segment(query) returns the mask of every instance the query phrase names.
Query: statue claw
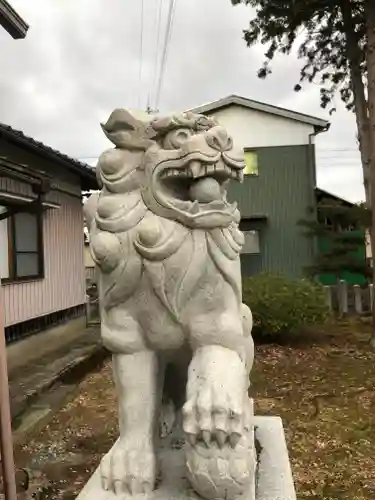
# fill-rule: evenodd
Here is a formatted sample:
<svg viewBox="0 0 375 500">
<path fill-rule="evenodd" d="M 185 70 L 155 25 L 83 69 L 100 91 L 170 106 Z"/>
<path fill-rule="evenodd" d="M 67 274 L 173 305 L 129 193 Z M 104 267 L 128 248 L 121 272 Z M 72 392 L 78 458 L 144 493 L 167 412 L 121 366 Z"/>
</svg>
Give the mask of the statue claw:
<svg viewBox="0 0 375 500">
<path fill-rule="evenodd" d="M 241 438 L 241 435 L 236 433 L 232 433 L 229 438 L 229 441 L 230 445 L 233 449 L 236 448 L 237 445 Z"/>
<path fill-rule="evenodd" d="M 203 430 L 202 433 L 202 438 L 207 447 L 208 448 L 209 448 L 211 440 L 211 435 L 210 431 L 206 430 Z"/>
<path fill-rule="evenodd" d="M 197 441 L 196 436 L 195 434 L 187 433 L 186 434 L 187 441 L 191 444 L 189 445 L 195 446 L 196 442 Z"/>
<path fill-rule="evenodd" d="M 131 496 L 153 491 L 155 478 L 155 457 L 152 449 L 142 445 L 140 449 L 137 448 L 138 440 L 132 443 L 119 440 L 111 451 L 103 457 L 101 464 L 101 470 L 102 484 L 105 491 L 112 490 L 117 497 L 127 491 Z"/>
<path fill-rule="evenodd" d="M 216 439 L 218 444 L 220 448 L 223 448 L 227 439 L 227 435 L 225 431 L 219 430 L 216 433 Z"/>
</svg>

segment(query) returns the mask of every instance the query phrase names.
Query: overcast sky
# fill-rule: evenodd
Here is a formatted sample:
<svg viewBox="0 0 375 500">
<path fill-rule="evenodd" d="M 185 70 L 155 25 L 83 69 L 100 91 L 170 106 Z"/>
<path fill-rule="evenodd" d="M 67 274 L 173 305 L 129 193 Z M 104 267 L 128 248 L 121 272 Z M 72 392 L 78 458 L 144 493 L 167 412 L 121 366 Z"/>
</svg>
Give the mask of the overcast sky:
<svg viewBox="0 0 375 500">
<path fill-rule="evenodd" d="M 150 94 L 152 104 L 156 85 L 153 76 L 157 35 L 157 6 L 160 0 L 144 0 L 142 75 L 140 79 L 141 0 L 11 0 L 12 4 L 31 26 L 25 40 L 13 40 L 4 30 L 0 30 L 0 120 L 65 153 L 91 163 L 108 144 L 99 126 L 115 107 L 145 108 Z M 279 57 L 273 66 L 273 74 L 265 81 L 257 79 L 256 71 L 262 63 L 264 50 L 262 45 L 248 50 L 242 38 L 242 32 L 252 14 L 251 8 L 244 6 L 232 7 L 230 0 L 177 0 L 168 58 L 159 106 L 160 112 L 183 110 L 231 94 L 235 94 L 324 118 L 329 118 L 332 124 L 331 130 L 317 138 L 318 182 L 319 186 L 353 201 L 363 200 L 362 174 L 356 142 L 354 116 L 345 110 L 337 98 L 337 113 L 331 117 L 319 107 L 319 87 L 313 83 L 297 94 L 292 89 L 298 80 L 301 63 L 295 56 Z M 164 0 L 163 21 L 167 18 L 167 1 Z"/>
</svg>

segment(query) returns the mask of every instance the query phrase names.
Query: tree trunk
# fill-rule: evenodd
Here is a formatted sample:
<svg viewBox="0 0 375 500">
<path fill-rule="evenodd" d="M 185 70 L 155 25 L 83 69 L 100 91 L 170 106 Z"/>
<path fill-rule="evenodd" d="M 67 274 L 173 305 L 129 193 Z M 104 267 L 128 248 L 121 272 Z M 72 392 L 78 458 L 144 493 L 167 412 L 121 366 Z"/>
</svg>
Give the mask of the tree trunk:
<svg viewBox="0 0 375 500">
<path fill-rule="evenodd" d="M 375 4 L 374 0 L 367 0 L 365 4 L 365 12 L 367 39 L 367 49 L 366 53 L 368 77 L 368 98 L 369 120 L 369 140 L 371 148 L 370 173 L 370 177 L 371 187 L 370 192 L 371 196 L 370 200 L 372 209 L 372 225 L 371 230 L 372 236 L 371 240 L 372 254 L 372 262 L 375 257 Z M 373 294 L 372 315 L 372 333 L 371 344 L 374 349 L 375 347 L 375 294 Z M 375 267 L 373 263 L 373 282 L 375 285 Z"/>
<path fill-rule="evenodd" d="M 358 138 L 363 174 L 366 202 L 367 207 L 371 208 L 371 187 L 370 174 L 371 152 L 371 145 L 369 129 L 368 104 L 366 100 L 364 82 L 360 65 L 361 57 L 361 52 L 358 41 L 352 16 L 352 9 L 351 0 L 341 0 L 341 6 L 347 42 L 346 49 L 347 58 L 349 62 L 350 72 L 351 86 L 353 93 L 356 121 L 358 133 Z"/>
</svg>

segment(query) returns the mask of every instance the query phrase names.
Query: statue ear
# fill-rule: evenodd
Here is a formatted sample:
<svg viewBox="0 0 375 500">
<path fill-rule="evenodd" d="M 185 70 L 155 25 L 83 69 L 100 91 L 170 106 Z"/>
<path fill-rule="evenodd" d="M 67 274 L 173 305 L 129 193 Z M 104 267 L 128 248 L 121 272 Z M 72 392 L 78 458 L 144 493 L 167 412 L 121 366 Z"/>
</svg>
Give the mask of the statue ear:
<svg viewBox="0 0 375 500">
<path fill-rule="evenodd" d="M 102 129 L 109 140 L 118 147 L 146 150 L 151 146 L 156 135 L 156 133 L 150 125 L 150 124 L 136 119 L 131 113 L 124 109 L 115 109 L 111 114 L 106 123 L 101 125 Z"/>
<path fill-rule="evenodd" d="M 104 131 L 109 133 L 118 131 L 123 130 L 134 131 L 138 129 L 142 126 L 142 122 L 138 120 L 130 113 L 124 109 L 115 109 L 110 115 L 106 123 L 101 125 Z"/>
</svg>

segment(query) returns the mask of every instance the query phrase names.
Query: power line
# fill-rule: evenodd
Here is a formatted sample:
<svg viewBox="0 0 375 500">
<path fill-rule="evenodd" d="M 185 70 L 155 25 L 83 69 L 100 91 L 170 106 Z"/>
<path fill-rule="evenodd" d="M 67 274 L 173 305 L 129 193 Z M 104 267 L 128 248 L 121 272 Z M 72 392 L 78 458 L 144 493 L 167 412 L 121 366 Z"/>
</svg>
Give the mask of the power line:
<svg viewBox="0 0 375 500">
<path fill-rule="evenodd" d="M 318 160 L 322 160 L 329 161 L 333 160 L 342 161 L 358 161 L 360 160 L 359 156 L 349 156 L 351 157 L 345 156 L 329 156 L 325 155 L 323 156 L 319 154 L 319 151 L 316 151 L 316 156 Z M 89 159 L 98 158 L 99 154 L 97 155 L 93 155 L 83 156 L 85 155 L 76 156 L 77 159 Z M 354 153 L 357 150 L 353 150 Z M 336 150 L 332 150 L 333 152 Z"/>
<path fill-rule="evenodd" d="M 166 66 L 168 54 L 168 51 L 170 43 L 174 17 L 175 8 L 176 4 L 175 0 L 170 0 L 167 20 L 163 50 L 161 62 L 159 78 L 157 88 L 155 100 L 155 107 L 157 110 L 159 103 L 160 97 Z"/>
<path fill-rule="evenodd" d="M 359 151 L 359 149 L 357 148 L 325 148 L 317 147 L 317 152 L 321 151 L 325 151 L 330 152 L 328 151 L 342 152 L 346 152 Z"/>
<path fill-rule="evenodd" d="M 325 155 L 330 152 L 334 153 L 345 152 L 354 152 L 359 154 L 359 150 L 355 148 L 317 148 L 316 151 L 316 156 L 318 156 L 323 159 L 330 160 L 335 158 L 340 159 L 346 159 L 340 156 L 327 156 L 321 157 L 320 152 Z M 75 158 L 82 159 L 89 159 L 96 158 L 100 155 L 91 155 L 85 156 L 81 154 L 80 156 L 79 156 Z M 355 160 L 359 158 L 352 157 L 350 158 L 346 158 Z"/>
<path fill-rule="evenodd" d="M 147 109 L 151 111 L 152 98 L 152 94 L 156 86 L 157 77 L 158 61 L 159 49 L 160 45 L 161 23 L 162 14 L 163 0 L 158 0 L 158 2 L 155 0 L 155 4 L 156 8 L 155 12 L 157 17 L 156 21 L 157 31 L 155 48 L 153 68 L 151 79 L 151 83 L 148 98 Z"/>
<path fill-rule="evenodd" d="M 343 158 L 347 157 L 356 158 L 360 156 L 360 152 L 355 152 L 354 150 L 353 152 L 349 152 L 340 154 L 338 152 L 326 153 L 322 153 L 316 152 L 317 156 L 327 158 Z"/>
<path fill-rule="evenodd" d="M 141 0 L 140 26 L 140 36 L 139 57 L 139 78 L 138 99 L 138 106 L 140 109 L 141 103 L 142 86 L 143 66 L 143 38 L 144 16 L 144 0 Z"/>
</svg>

